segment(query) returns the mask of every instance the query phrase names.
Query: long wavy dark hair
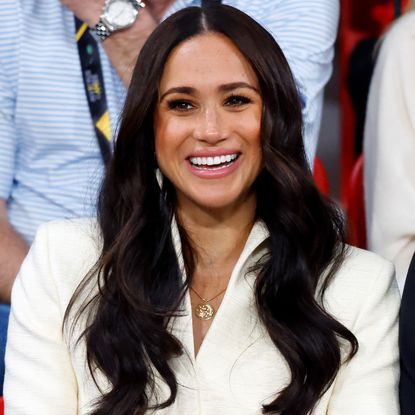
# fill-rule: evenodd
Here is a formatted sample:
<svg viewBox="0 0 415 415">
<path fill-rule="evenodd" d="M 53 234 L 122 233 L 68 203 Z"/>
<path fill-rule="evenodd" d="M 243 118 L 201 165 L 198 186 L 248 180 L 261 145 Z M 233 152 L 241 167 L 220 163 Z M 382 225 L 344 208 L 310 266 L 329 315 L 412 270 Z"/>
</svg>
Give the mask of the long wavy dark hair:
<svg viewBox="0 0 415 415">
<path fill-rule="evenodd" d="M 72 322 L 72 326 L 86 315 L 86 328 L 79 339 L 86 342 L 88 364 L 94 378 L 97 369 L 110 381 L 111 388 L 103 393 L 93 410 L 92 415 L 139 415 L 150 409 L 166 408 L 176 400 L 178 384 L 168 361 L 183 352 L 181 342 L 168 331 L 168 321 L 181 312 L 180 305 L 191 281 L 194 264 L 192 247 L 184 229 L 180 227 L 187 277 L 184 282 L 171 234 L 171 222 L 175 212 L 175 190 L 166 178 L 161 189 L 155 176 L 153 117 L 158 98 L 158 88 L 165 64 L 172 50 L 183 41 L 206 32 L 220 33 L 229 38 L 249 61 L 258 78 L 263 102 L 261 137 L 264 167 L 254 185 L 257 199 L 256 217 L 265 223 L 269 231 L 269 252 L 257 268 L 255 296 L 258 315 L 273 342 L 286 360 L 291 371 L 291 380 L 272 402 L 263 406 L 263 414 L 305 415 L 313 409 L 321 396 L 331 385 L 343 361 L 352 358 L 359 344 L 353 334 L 324 310 L 323 301 L 324 291 L 345 257 L 342 220 L 336 208 L 320 195 L 313 182 L 303 148 L 301 107 L 297 89 L 283 53 L 271 35 L 247 15 L 229 6 L 215 6 L 203 8 L 194 7 L 181 10 L 159 25 L 143 47 L 134 70 L 122 117 L 113 157 L 103 182 L 98 205 L 98 219 L 102 235 L 102 251 L 98 262 L 77 289 L 66 312 L 65 323 Z M 161 402 L 153 399 L 156 388 L 155 371 L 171 389 L 168 399 Z M 100 287 L 98 292 L 85 301 L 85 294 L 91 285 Z"/>
</svg>

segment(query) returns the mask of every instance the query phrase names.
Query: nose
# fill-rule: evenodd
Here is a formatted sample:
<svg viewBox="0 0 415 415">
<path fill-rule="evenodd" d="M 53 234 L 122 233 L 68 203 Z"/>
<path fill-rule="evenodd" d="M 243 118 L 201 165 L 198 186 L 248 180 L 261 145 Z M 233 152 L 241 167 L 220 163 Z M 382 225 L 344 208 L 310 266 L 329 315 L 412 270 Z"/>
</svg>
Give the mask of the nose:
<svg viewBox="0 0 415 415">
<path fill-rule="evenodd" d="M 200 115 L 196 121 L 196 124 L 194 132 L 194 136 L 196 140 L 205 142 L 211 144 L 215 144 L 222 141 L 226 139 L 227 135 L 224 121 L 221 116 L 220 112 L 217 108 L 213 107 L 209 107 L 204 109 L 200 113 Z"/>
</svg>

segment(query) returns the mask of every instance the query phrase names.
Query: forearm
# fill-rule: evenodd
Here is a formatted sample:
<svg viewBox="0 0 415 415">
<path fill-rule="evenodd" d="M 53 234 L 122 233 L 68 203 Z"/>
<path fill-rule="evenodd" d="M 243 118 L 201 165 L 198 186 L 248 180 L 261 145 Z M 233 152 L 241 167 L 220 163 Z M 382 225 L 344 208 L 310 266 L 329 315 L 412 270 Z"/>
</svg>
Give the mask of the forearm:
<svg viewBox="0 0 415 415">
<path fill-rule="evenodd" d="M 11 289 L 15 278 L 20 268 L 20 266 L 28 251 L 28 245 L 16 231 L 12 227 L 9 223 L 6 217 L 3 214 L 0 218 L 0 302 L 6 303 L 10 303 L 10 299 Z"/>
<path fill-rule="evenodd" d="M 148 37 L 156 27 L 161 16 L 171 2 L 170 0 L 161 0 L 153 2 L 146 2 L 146 7 L 140 10 L 139 15 L 131 27 L 112 33 L 110 37 L 103 42 L 102 45 L 112 64 L 115 68 L 124 84 L 128 87 L 131 77 L 132 71 L 140 51 Z M 68 8 L 80 19 L 92 29 L 98 23 L 105 4 L 104 0 L 61 0 L 61 3 Z"/>
<path fill-rule="evenodd" d="M 112 64 L 126 87 L 129 85 L 133 69 L 140 51 L 145 42 L 157 25 L 157 22 L 147 7 L 142 9 L 139 16 L 131 27 L 114 33 L 107 39 L 102 44 Z"/>
</svg>

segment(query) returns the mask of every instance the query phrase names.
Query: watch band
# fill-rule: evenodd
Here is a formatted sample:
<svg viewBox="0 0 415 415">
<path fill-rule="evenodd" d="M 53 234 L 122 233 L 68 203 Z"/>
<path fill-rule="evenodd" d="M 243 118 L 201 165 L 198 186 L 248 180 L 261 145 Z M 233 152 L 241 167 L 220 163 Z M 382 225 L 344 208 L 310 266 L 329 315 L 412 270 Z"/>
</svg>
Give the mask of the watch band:
<svg viewBox="0 0 415 415">
<path fill-rule="evenodd" d="M 146 5 L 143 1 L 139 0 L 135 0 L 133 3 L 133 5 L 138 11 L 146 6 Z"/>
<path fill-rule="evenodd" d="M 103 41 L 109 37 L 113 31 L 121 29 L 119 28 L 112 29 L 111 26 L 109 28 L 106 23 L 105 25 L 103 18 L 102 17 L 102 15 L 97 25 L 94 27 L 93 32 L 95 33 L 96 37 Z M 143 1 L 139 0 L 129 0 L 129 2 L 136 11 L 138 16 L 139 10 L 145 7 L 145 3 Z M 126 26 L 127 27 L 130 25 Z"/>
<path fill-rule="evenodd" d="M 111 33 L 107 27 L 103 22 L 101 18 L 99 22 L 96 26 L 95 25 L 94 31 L 101 41 L 103 41 L 110 36 Z"/>
<path fill-rule="evenodd" d="M 220 5 L 221 4 L 221 0 L 202 0 L 201 2 L 201 6 L 204 7 L 212 6 L 216 5 Z"/>
</svg>

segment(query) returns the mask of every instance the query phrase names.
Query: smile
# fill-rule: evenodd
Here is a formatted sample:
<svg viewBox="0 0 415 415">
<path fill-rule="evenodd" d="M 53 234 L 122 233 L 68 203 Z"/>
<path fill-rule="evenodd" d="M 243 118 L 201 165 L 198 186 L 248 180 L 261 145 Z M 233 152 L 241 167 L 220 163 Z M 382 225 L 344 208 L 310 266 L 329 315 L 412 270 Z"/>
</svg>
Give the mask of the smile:
<svg viewBox="0 0 415 415">
<path fill-rule="evenodd" d="M 229 154 L 225 155 L 210 157 L 190 157 L 189 160 L 192 166 L 198 168 L 198 169 L 215 170 L 227 167 L 234 163 L 238 158 L 240 154 Z"/>
</svg>

